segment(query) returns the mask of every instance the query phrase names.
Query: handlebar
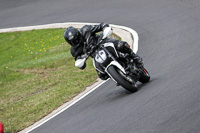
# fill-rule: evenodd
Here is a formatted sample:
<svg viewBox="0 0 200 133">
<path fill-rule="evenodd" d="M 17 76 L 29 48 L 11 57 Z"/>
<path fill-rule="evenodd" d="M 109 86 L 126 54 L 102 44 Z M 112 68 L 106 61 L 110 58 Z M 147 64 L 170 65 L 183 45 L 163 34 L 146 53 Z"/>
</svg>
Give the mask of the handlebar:
<svg viewBox="0 0 200 133">
<path fill-rule="evenodd" d="M 89 57 L 92 52 L 96 49 L 103 40 L 102 37 L 103 39 L 103 34 L 100 34 L 100 38 L 99 36 L 97 43 L 95 45 L 91 45 L 90 47 L 90 51 L 88 52 L 87 53 L 88 57 L 87 58 Z"/>
</svg>

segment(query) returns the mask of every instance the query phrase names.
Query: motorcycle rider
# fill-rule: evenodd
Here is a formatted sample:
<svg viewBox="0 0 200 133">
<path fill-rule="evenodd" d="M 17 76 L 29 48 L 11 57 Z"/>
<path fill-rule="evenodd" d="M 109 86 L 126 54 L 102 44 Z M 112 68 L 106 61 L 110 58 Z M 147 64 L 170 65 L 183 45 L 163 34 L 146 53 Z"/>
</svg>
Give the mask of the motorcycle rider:
<svg viewBox="0 0 200 133">
<path fill-rule="evenodd" d="M 75 60 L 84 58 L 85 55 L 90 48 L 89 46 L 92 46 L 88 44 L 93 44 L 97 43 L 98 39 L 98 35 L 95 33 L 97 33 L 104 30 L 107 27 L 109 27 L 109 24 L 103 22 L 98 25 L 86 25 L 81 28 L 80 31 L 72 26 L 67 28 L 66 29 L 64 33 L 64 37 L 67 42 L 71 45 L 71 47 L 70 51 Z M 124 41 L 120 41 L 115 39 L 108 38 L 107 37 L 106 42 L 112 42 L 117 50 L 125 54 L 127 54 L 134 59 L 135 63 L 139 65 L 143 65 L 142 60 L 142 58 L 137 55 L 131 50 L 129 45 L 128 43 Z M 99 77 L 103 80 L 105 80 L 109 78 L 109 76 L 100 72 L 97 69 L 97 73 Z M 86 62 L 83 67 L 79 68 L 83 70 L 86 66 Z"/>
</svg>

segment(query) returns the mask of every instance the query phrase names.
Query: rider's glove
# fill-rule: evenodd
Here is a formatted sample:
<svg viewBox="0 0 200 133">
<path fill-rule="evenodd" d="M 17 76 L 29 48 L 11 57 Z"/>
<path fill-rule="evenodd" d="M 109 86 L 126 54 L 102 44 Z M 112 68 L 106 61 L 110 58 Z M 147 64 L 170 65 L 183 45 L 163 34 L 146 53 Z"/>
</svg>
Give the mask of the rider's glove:
<svg viewBox="0 0 200 133">
<path fill-rule="evenodd" d="M 77 57 L 76 61 L 75 61 L 75 66 L 77 66 L 80 69 L 82 70 L 85 69 L 86 65 L 85 61 L 83 65 L 80 65 L 78 62 L 79 62 L 79 59 L 81 59 L 81 60 L 84 59 L 84 56 L 86 56 L 86 55 L 82 55 Z M 78 65 L 76 65 L 78 63 Z M 82 56 L 83 56 L 83 57 Z"/>
<path fill-rule="evenodd" d="M 84 54 L 82 55 L 81 56 L 82 59 L 87 57 L 87 54 Z"/>
</svg>

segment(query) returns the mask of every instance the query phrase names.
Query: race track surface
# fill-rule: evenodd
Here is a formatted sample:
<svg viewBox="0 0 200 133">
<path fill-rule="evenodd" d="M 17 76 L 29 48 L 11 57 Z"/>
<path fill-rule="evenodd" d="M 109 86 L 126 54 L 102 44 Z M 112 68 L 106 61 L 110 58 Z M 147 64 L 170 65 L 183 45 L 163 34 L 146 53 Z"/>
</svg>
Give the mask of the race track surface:
<svg viewBox="0 0 200 133">
<path fill-rule="evenodd" d="M 150 82 L 143 85 L 139 83 L 139 91 L 132 94 L 128 92 L 121 87 L 116 87 L 115 83 L 110 80 L 104 84 L 82 100 L 61 114 L 31 132 L 32 133 L 200 133 L 200 88 L 199 84 L 200 78 L 200 9 L 200 0 L 105 0 L 20 0 L 0 0 L 0 28 L 7 28 L 43 24 L 66 22 L 100 22 L 104 21 L 109 23 L 126 26 L 135 29 L 139 35 L 139 49 L 138 54 L 143 57 L 144 63 L 146 67 L 149 71 L 152 77 Z"/>
</svg>

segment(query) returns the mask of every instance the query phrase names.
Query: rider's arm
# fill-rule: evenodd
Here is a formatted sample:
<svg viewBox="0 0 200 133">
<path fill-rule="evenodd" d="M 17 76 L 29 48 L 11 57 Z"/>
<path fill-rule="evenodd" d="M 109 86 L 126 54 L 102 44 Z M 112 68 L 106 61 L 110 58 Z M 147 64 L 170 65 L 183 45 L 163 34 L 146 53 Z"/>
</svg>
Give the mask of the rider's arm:
<svg viewBox="0 0 200 133">
<path fill-rule="evenodd" d="M 91 36 L 95 35 L 95 33 L 102 31 L 107 27 L 109 27 L 109 25 L 107 23 L 103 22 L 98 25 L 87 25 L 83 26 L 80 30 L 83 37 L 84 43 L 85 41 L 87 45 L 90 41 L 89 40 Z"/>
<path fill-rule="evenodd" d="M 88 38 L 92 35 L 93 35 L 98 32 L 103 31 L 106 27 L 110 27 L 108 26 L 110 25 L 104 22 L 103 22 L 98 25 L 87 25 L 83 26 L 80 30 L 86 42 L 87 41 L 87 37 Z"/>
<path fill-rule="evenodd" d="M 103 22 L 98 25 L 96 25 L 92 26 L 91 31 L 92 33 L 96 33 L 102 31 L 107 27 L 109 27 L 109 24 L 108 24 L 104 22 Z"/>
<path fill-rule="evenodd" d="M 78 59 L 82 59 L 85 58 L 85 54 L 81 54 L 76 51 L 75 50 L 72 46 L 70 50 L 71 54 L 75 60 L 76 62 Z M 78 68 L 81 69 L 83 69 L 81 70 L 85 69 L 86 65 L 86 63 L 83 63 L 85 64 L 81 67 Z"/>
</svg>

